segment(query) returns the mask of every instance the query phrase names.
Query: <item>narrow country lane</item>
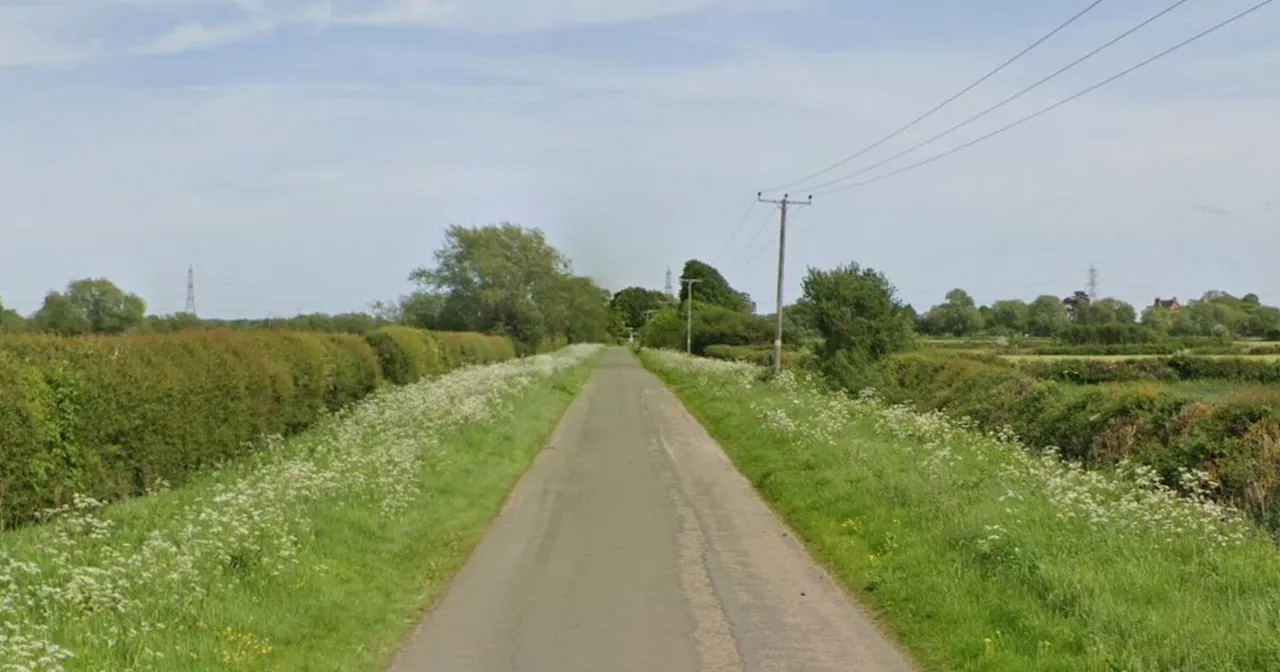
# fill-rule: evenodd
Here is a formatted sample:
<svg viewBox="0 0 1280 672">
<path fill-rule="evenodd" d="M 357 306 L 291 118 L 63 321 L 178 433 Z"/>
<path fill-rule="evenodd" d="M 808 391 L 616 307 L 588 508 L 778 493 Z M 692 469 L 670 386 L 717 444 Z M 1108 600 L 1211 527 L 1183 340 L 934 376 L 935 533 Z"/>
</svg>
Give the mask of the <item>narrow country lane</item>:
<svg viewBox="0 0 1280 672">
<path fill-rule="evenodd" d="M 562 422 L 550 445 L 512 495 L 512 499 L 439 606 L 426 619 L 393 665 L 393 672 L 567 672 L 736 670 L 855 671 L 910 670 L 911 664 L 809 558 L 678 400 L 624 348 L 611 351 Z"/>
</svg>

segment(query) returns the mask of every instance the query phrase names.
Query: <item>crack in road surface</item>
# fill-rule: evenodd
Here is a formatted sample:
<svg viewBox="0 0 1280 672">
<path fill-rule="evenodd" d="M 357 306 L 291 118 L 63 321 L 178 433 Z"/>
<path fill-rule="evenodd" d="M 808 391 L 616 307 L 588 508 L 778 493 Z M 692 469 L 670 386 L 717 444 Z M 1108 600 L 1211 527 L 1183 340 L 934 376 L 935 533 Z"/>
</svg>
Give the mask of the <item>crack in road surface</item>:
<svg viewBox="0 0 1280 672">
<path fill-rule="evenodd" d="M 895 672 L 915 669 L 908 659 L 807 555 L 710 437 L 665 387 L 624 349 L 611 350 L 560 424 L 551 443 L 514 491 L 505 508 L 437 608 L 425 618 L 391 668 L 393 672 L 805 671 Z"/>
</svg>

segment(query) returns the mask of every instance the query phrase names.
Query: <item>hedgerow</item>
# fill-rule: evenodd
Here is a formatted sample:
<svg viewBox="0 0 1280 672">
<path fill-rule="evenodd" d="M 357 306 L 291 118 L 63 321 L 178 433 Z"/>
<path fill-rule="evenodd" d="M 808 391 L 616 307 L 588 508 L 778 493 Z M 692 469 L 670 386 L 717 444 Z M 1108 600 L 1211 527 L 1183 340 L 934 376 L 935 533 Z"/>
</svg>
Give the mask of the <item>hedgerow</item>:
<svg viewBox="0 0 1280 672">
<path fill-rule="evenodd" d="M 1203 402 L 1158 384 L 1118 389 L 1073 385 L 1038 378 L 1012 364 L 996 360 L 912 352 L 886 358 L 877 368 L 878 392 L 892 403 L 909 403 L 921 411 L 943 411 L 952 416 L 966 417 L 991 431 L 1009 427 L 1030 446 L 1056 448 L 1062 456 L 1092 467 L 1112 466 L 1126 460 L 1154 467 L 1170 487 L 1178 487 L 1184 469 L 1200 470 L 1212 475 L 1217 498 L 1243 509 L 1273 529 L 1280 529 L 1280 391 L 1254 391 L 1217 402 Z"/>
<path fill-rule="evenodd" d="M 419 328 L 387 327 L 362 337 L 319 333 L 206 331 L 69 338 L 41 335 L 0 337 L 0 529 L 32 521 L 44 510 L 68 504 L 76 494 L 104 502 L 139 495 L 161 482 L 175 485 L 195 473 L 258 450 L 263 437 L 293 434 L 371 394 L 383 380 L 403 385 L 466 364 L 510 360 L 515 354 L 508 340 L 474 333 L 450 336 L 468 343 L 477 356 L 470 362 L 447 359 L 438 336 Z"/>
</svg>

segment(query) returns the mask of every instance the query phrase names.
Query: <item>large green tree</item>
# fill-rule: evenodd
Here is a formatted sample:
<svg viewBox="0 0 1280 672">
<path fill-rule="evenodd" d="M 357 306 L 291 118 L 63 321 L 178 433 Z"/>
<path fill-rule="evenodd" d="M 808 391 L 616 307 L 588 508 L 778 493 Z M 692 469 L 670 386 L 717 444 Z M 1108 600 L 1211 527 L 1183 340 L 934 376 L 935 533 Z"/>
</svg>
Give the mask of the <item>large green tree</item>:
<svg viewBox="0 0 1280 672">
<path fill-rule="evenodd" d="M 680 303 L 688 299 L 689 283 L 683 283 L 684 279 L 695 279 L 692 292 L 695 301 L 719 306 L 727 309 L 750 314 L 755 312 L 755 306 L 747 294 L 733 289 L 720 272 L 713 267 L 698 260 L 688 260 L 684 266 L 681 278 Z"/>
<path fill-rule="evenodd" d="M 924 317 L 927 332 L 933 334 L 960 337 L 970 336 L 983 331 L 984 319 L 973 298 L 962 289 L 953 289 L 947 293 L 944 303 L 934 307 Z"/>
<path fill-rule="evenodd" d="M 98 278 L 78 280 L 69 284 L 64 293 L 50 292 L 46 297 L 42 307 L 33 318 L 35 325 L 42 331 L 64 335 L 75 335 L 87 333 L 116 334 L 145 326 L 146 320 L 146 304 L 140 297 L 122 290 L 109 280 Z"/>
<path fill-rule="evenodd" d="M 1023 300 L 1001 300 L 991 304 L 987 327 L 994 330 L 1001 330 L 1008 333 L 1018 335 L 1024 334 L 1029 330 L 1030 308 Z"/>
<path fill-rule="evenodd" d="M 1030 334 L 1037 337 L 1050 337 L 1055 336 L 1070 325 L 1069 308 L 1058 297 L 1051 295 L 1040 295 L 1027 308 L 1027 328 Z"/>
<path fill-rule="evenodd" d="M 905 307 L 897 297 L 895 288 L 881 272 L 851 263 L 828 271 L 810 268 L 803 282 L 804 296 L 812 305 L 814 323 L 824 340 L 821 356 L 824 370 L 836 380 L 852 389 L 860 388 L 869 382 L 870 367 L 880 358 L 912 346 L 914 335 Z"/>
<path fill-rule="evenodd" d="M 545 341 L 561 338 L 594 340 L 607 333 L 609 319 L 607 294 L 588 279 L 574 276 L 569 261 L 547 241 L 543 232 L 506 223 L 482 227 L 451 226 L 446 233 L 444 245 L 435 254 L 435 267 L 416 269 L 410 276 L 427 296 L 438 295 L 428 312 L 438 309 L 434 320 L 436 328 L 494 333 L 511 336 L 525 353 L 534 351 Z"/>
<path fill-rule="evenodd" d="M 621 314 L 625 326 L 634 329 L 641 329 L 654 312 L 660 311 L 672 305 L 672 300 L 664 292 L 638 287 L 628 287 L 614 294 L 610 303 L 611 308 Z"/>
</svg>

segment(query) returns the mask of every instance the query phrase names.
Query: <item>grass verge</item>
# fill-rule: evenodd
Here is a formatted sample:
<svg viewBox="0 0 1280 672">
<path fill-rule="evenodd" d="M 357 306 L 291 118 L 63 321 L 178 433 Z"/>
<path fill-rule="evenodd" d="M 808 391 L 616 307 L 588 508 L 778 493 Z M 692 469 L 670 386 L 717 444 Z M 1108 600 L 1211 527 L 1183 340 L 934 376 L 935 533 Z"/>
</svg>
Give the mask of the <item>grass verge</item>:
<svg viewBox="0 0 1280 672">
<path fill-rule="evenodd" d="M 979 434 L 936 414 L 922 415 L 869 400 L 853 400 L 788 374 L 765 383 L 753 367 L 649 351 L 642 359 L 670 386 L 727 451 L 734 463 L 848 591 L 871 608 L 927 670 L 1280 670 L 1280 555 L 1271 539 L 1236 513 L 1202 499 L 1178 498 L 1141 467 L 1110 474 L 1081 470 L 1050 455 L 1034 455 L 1011 437 Z"/>
<path fill-rule="evenodd" d="M 0 536 L 0 669 L 61 670 L 383 670 L 424 612 L 438 600 L 588 377 L 594 359 L 589 348 L 576 347 L 560 353 L 460 371 L 437 380 L 391 390 L 308 433 L 281 443 L 256 459 L 202 477 L 183 488 L 104 508 L 85 499 L 50 523 Z"/>
</svg>

